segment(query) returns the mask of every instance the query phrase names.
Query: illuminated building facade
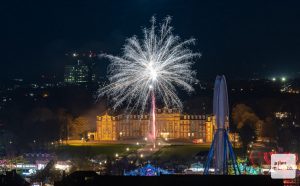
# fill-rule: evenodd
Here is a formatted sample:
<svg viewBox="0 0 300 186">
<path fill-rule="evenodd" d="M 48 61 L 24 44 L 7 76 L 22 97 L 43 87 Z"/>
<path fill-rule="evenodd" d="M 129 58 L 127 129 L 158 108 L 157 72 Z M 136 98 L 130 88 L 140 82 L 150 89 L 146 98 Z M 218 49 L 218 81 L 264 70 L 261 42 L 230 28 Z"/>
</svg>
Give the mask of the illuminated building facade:
<svg viewBox="0 0 300 186">
<path fill-rule="evenodd" d="M 211 116 L 203 115 L 195 115 L 181 114 L 178 110 L 174 109 L 169 109 L 166 108 L 162 109 L 156 109 L 156 119 L 157 137 L 166 139 L 186 139 L 190 140 L 199 139 L 203 142 L 208 143 L 212 142 L 213 134 L 214 130 L 213 121 Z M 89 133 L 89 138 L 93 140 L 106 141 L 113 141 L 130 139 L 145 138 L 149 134 L 150 128 L 150 123 L 151 119 L 149 115 L 133 115 L 135 114 L 128 115 L 124 115 L 112 116 L 107 114 L 101 116 L 97 116 L 97 127 L 96 132 Z"/>
</svg>

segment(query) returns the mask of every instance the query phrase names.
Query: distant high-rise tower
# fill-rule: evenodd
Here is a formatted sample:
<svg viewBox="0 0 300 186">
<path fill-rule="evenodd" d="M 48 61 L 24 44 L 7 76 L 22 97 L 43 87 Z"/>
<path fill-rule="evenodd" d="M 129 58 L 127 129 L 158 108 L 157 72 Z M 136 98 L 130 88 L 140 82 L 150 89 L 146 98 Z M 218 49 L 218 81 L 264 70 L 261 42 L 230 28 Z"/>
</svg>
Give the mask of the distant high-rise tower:
<svg viewBox="0 0 300 186">
<path fill-rule="evenodd" d="M 83 52 L 79 53 L 73 52 L 75 53 L 67 53 L 66 64 L 65 68 L 64 81 L 66 84 L 75 84 L 79 85 L 84 84 L 91 89 L 98 88 L 99 72 L 99 66 L 97 62 L 98 57 L 96 53 L 90 51 L 86 53 Z"/>
<path fill-rule="evenodd" d="M 65 68 L 64 78 L 64 82 L 68 84 L 79 84 L 88 83 L 89 79 L 89 69 L 87 65 L 83 64 L 81 60 L 77 60 L 77 62 L 76 64 L 66 65 Z"/>
</svg>

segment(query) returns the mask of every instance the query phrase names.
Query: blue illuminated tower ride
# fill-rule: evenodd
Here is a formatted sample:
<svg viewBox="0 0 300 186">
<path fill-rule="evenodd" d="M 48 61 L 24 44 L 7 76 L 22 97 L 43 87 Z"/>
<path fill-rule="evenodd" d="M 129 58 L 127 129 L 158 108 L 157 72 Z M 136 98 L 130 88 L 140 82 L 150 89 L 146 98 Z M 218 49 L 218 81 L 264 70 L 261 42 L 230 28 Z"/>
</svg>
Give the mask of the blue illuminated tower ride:
<svg viewBox="0 0 300 186">
<path fill-rule="evenodd" d="M 215 175 L 227 175 L 229 172 L 230 161 L 235 174 L 240 174 L 240 171 L 237 165 L 236 159 L 235 155 L 233 151 L 232 144 L 230 143 L 228 134 L 229 130 L 229 116 L 228 99 L 227 86 L 225 76 L 217 76 L 215 83 L 214 89 L 213 108 L 213 120 L 216 128 L 212 144 L 211 145 L 207 159 L 205 164 L 204 173 L 206 175 L 210 174 L 210 172 L 214 172 Z M 212 171 L 210 171 L 210 168 L 213 168 Z"/>
</svg>

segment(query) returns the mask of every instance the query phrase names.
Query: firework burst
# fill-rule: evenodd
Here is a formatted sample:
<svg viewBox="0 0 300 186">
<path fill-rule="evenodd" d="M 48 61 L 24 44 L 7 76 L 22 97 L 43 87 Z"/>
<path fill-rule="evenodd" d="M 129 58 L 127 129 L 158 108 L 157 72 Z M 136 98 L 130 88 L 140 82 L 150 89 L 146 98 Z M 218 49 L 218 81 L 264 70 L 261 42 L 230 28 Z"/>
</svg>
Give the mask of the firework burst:
<svg viewBox="0 0 300 186">
<path fill-rule="evenodd" d="M 135 110 L 143 113 L 147 104 L 152 98 L 152 107 L 154 108 L 155 97 L 167 107 L 176 107 L 182 110 L 182 103 L 176 93 L 176 89 L 180 88 L 190 92 L 194 90 L 193 85 L 197 81 L 195 77 L 196 73 L 192 68 L 195 58 L 200 57 L 200 53 L 195 53 L 187 47 L 195 44 L 195 39 L 190 39 L 181 41 L 180 37 L 172 34 L 172 28 L 170 25 L 171 18 L 167 16 L 159 28 L 156 28 L 156 22 L 154 17 L 151 18 L 152 27 L 143 29 L 144 37 L 141 41 L 135 36 L 127 39 L 123 49 L 123 55 L 120 57 L 102 53 L 101 57 L 108 58 L 111 62 L 108 68 L 109 80 L 109 84 L 99 89 L 98 96 L 108 95 L 113 99 L 114 103 L 113 108 L 115 109 L 121 106 L 126 106 L 127 110 L 131 111 Z"/>
</svg>

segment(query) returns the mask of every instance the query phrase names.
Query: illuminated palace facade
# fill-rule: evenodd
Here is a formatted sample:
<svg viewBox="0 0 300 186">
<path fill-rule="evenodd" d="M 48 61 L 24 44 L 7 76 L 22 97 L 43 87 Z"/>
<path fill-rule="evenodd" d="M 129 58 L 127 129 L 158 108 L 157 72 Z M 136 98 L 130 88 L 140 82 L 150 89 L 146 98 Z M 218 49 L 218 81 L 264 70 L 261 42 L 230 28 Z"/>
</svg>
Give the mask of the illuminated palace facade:
<svg viewBox="0 0 300 186">
<path fill-rule="evenodd" d="M 156 109 L 156 132 L 158 138 L 195 140 L 196 139 L 200 142 L 208 143 L 212 142 L 214 127 L 213 121 L 211 116 L 205 115 L 194 115 L 182 114 L 176 109 L 170 109 L 164 108 L 162 109 Z M 150 122 L 152 118 L 148 115 L 123 115 L 113 116 L 106 113 L 106 114 L 97 117 L 96 131 L 88 134 L 90 140 L 103 141 L 113 141 L 144 138 L 147 137 L 150 131 Z"/>
</svg>

